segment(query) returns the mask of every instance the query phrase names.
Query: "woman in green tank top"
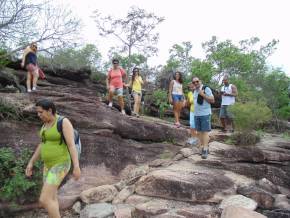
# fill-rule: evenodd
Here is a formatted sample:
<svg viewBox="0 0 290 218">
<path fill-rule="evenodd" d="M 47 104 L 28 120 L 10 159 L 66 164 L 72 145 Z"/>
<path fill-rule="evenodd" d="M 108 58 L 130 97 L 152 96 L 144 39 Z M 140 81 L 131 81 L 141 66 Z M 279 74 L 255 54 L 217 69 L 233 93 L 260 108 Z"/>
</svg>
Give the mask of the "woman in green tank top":
<svg viewBox="0 0 290 218">
<path fill-rule="evenodd" d="M 71 162 L 73 163 L 73 175 L 76 180 L 80 178 L 81 173 L 79 165 L 78 154 L 74 142 L 74 134 L 71 122 L 66 118 L 63 119 L 62 127 L 65 140 L 61 140 L 61 135 L 57 129 L 57 124 L 58 116 L 56 113 L 56 108 L 53 102 L 46 99 L 44 99 L 37 102 L 36 105 L 37 114 L 42 121 L 43 125 L 40 131 L 41 142 L 36 149 L 26 168 L 26 174 L 29 178 L 31 176 L 34 162 L 40 157 L 44 163 L 43 178 L 43 185 L 39 200 L 41 205 L 47 210 L 49 217 L 60 218 L 59 206 L 57 198 L 57 190 L 60 184 L 69 171 L 70 170 Z M 67 145 L 63 142 L 67 142 Z"/>
</svg>

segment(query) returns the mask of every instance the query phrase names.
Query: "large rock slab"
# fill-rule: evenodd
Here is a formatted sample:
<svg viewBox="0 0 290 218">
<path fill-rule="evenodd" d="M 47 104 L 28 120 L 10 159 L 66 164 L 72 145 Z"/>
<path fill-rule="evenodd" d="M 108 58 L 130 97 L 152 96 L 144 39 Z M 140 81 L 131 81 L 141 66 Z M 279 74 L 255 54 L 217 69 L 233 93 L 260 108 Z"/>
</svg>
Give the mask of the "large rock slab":
<svg viewBox="0 0 290 218">
<path fill-rule="evenodd" d="M 183 168 L 186 167 L 194 167 L 189 162 L 188 164 L 171 166 L 165 169 L 158 170 L 151 172 L 147 175 L 142 177 L 136 184 L 136 193 L 141 195 L 159 197 L 170 199 L 185 201 L 196 202 L 219 202 L 222 198 L 217 196 L 224 192 L 228 194 L 234 192 L 229 190 L 233 188 L 234 184 L 229 178 L 220 173 L 213 171 L 207 171 L 203 169 L 197 169 Z"/>
<path fill-rule="evenodd" d="M 80 214 L 80 218 L 113 218 L 114 216 L 114 208 L 111 204 L 105 203 L 101 203 L 97 204 L 92 204 L 88 205 L 82 210 L 81 210 Z"/>
<path fill-rule="evenodd" d="M 244 186 L 238 187 L 237 192 L 238 193 L 245 196 L 250 198 L 254 200 L 258 203 L 258 207 L 262 208 L 263 209 L 271 209 L 273 208 L 275 199 L 273 195 L 270 193 L 254 185 L 249 185 L 251 186 Z"/>
<path fill-rule="evenodd" d="M 114 199 L 118 192 L 114 185 L 104 185 L 102 186 L 100 186 L 86 190 L 81 193 L 80 197 L 82 201 L 88 204 L 91 203 L 106 202 L 110 202 Z"/>
<path fill-rule="evenodd" d="M 267 218 L 267 217 L 261 214 L 251 210 L 243 208 L 244 207 L 229 206 L 224 209 L 222 213 L 221 218 Z"/>
<path fill-rule="evenodd" d="M 256 209 L 258 204 L 253 200 L 244 196 L 240 195 L 232 195 L 234 196 L 230 196 L 222 201 L 219 207 L 222 209 L 226 209 L 225 208 L 230 206 L 241 207 L 252 211 Z"/>
</svg>

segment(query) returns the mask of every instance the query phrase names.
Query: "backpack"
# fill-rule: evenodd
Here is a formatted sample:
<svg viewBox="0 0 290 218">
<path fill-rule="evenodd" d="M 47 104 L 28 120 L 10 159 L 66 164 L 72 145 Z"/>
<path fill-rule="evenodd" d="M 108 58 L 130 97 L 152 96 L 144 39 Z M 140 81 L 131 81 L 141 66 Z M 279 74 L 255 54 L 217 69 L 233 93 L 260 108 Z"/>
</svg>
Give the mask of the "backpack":
<svg viewBox="0 0 290 218">
<path fill-rule="evenodd" d="M 74 130 L 74 141 L 76 149 L 78 153 L 78 157 L 80 160 L 81 148 L 82 147 L 80 138 L 79 133 L 76 129 L 72 129 Z M 57 129 L 58 131 L 61 135 L 61 137 L 60 143 L 61 145 L 64 140 L 65 144 L 67 144 L 64 137 L 62 129 L 62 126 L 64 117 L 60 116 L 59 117 L 57 121 Z"/>
<path fill-rule="evenodd" d="M 197 102 L 200 106 L 201 105 L 203 104 L 204 98 L 200 95 L 198 93 Z M 204 89 L 209 88 L 212 92 L 213 94 L 213 89 L 205 85 L 203 85 L 202 90 L 206 90 Z M 212 105 L 215 103 L 210 103 L 212 107 Z"/>
</svg>

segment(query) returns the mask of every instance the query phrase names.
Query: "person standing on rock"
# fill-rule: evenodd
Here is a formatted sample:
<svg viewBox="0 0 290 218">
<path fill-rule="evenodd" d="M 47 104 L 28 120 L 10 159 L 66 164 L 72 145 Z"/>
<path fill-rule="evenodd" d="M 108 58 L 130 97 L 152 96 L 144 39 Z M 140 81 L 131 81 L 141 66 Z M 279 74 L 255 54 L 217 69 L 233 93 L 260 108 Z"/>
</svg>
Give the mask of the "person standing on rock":
<svg viewBox="0 0 290 218">
<path fill-rule="evenodd" d="M 113 67 L 114 68 L 110 69 L 107 75 L 106 83 L 109 94 L 109 99 L 108 97 L 109 103 L 109 107 L 112 107 L 113 105 L 113 99 L 114 95 L 117 95 L 120 108 L 121 108 L 121 113 L 125 115 L 126 114 L 124 108 L 123 89 L 124 84 L 123 81 L 123 77 L 125 81 L 127 76 L 125 70 L 120 67 L 119 64 L 119 60 L 117 59 L 113 59 L 112 61 Z"/>
<path fill-rule="evenodd" d="M 190 128 L 191 136 L 188 141 L 188 143 L 192 145 L 196 145 L 198 143 L 196 131 L 195 127 L 194 116 L 194 100 L 193 93 L 195 89 L 195 85 L 191 82 L 190 84 L 189 82 L 189 91 L 187 95 L 186 105 L 190 108 Z"/>
<path fill-rule="evenodd" d="M 182 109 L 184 105 L 184 101 L 183 84 L 182 86 L 183 81 L 181 72 L 177 71 L 174 75 L 172 80 L 169 85 L 169 103 L 172 104 L 173 104 L 174 115 L 175 119 L 175 123 L 174 125 L 178 128 L 181 126 L 180 121 L 180 114 Z"/>
<path fill-rule="evenodd" d="M 229 131 L 233 132 L 234 130 L 233 116 L 231 112 L 229 110 L 232 104 L 233 105 L 235 103 L 235 99 L 238 93 L 237 89 L 235 85 L 229 83 L 228 75 L 227 75 L 223 77 L 223 82 L 224 86 L 222 86 L 221 91 L 222 100 L 220 112 L 220 119 L 223 129 L 224 132 Z"/>
<path fill-rule="evenodd" d="M 140 106 L 141 102 L 142 94 L 142 86 L 144 82 L 143 82 L 142 78 L 139 73 L 139 68 L 135 67 L 133 70 L 132 78 L 130 82 L 127 86 L 131 86 L 132 88 L 132 94 L 134 99 L 134 103 L 133 114 L 134 115 L 138 117 L 139 117 Z"/>
<path fill-rule="evenodd" d="M 36 89 L 38 79 L 39 75 L 39 69 L 37 65 L 37 54 L 36 56 L 37 48 L 37 44 L 35 43 L 33 43 L 25 49 L 23 55 L 21 66 L 27 70 L 27 76 L 26 80 L 27 92 L 35 91 Z M 32 81 L 32 90 L 31 87 L 31 79 Z"/>
<path fill-rule="evenodd" d="M 69 171 L 71 166 L 71 161 L 73 164 L 73 176 L 76 180 L 80 178 L 81 173 L 79 165 L 78 154 L 75 146 L 74 137 L 74 131 L 71 122 L 66 118 L 63 119 L 62 125 L 64 140 L 62 140 L 60 131 L 58 133 L 57 124 L 59 116 L 56 113 L 56 108 L 53 102 L 44 98 L 36 103 L 36 108 L 37 114 L 43 123 L 43 125 L 40 131 L 41 142 L 37 147 L 25 170 L 26 176 L 30 177 L 33 172 L 33 166 L 36 160 L 40 157 L 44 163 L 43 178 L 43 185 L 39 199 L 40 205 L 47 210 L 49 217 L 60 218 L 59 203 L 58 204 L 57 192 L 58 188 L 62 181 Z"/>
<path fill-rule="evenodd" d="M 194 106 L 195 104 L 194 117 L 195 125 L 202 150 L 202 158 L 205 159 L 207 158 L 209 151 L 208 142 L 209 144 L 209 133 L 211 130 L 211 103 L 214 103 L 214 97 L 212 92 L 210 88 L 203 85 L 201 81 L 200 81 L 198 77 L 193 77 L 192 82 L 195 86 L 195 90 L 193 95 L 194 97 Z"/>
</svg>

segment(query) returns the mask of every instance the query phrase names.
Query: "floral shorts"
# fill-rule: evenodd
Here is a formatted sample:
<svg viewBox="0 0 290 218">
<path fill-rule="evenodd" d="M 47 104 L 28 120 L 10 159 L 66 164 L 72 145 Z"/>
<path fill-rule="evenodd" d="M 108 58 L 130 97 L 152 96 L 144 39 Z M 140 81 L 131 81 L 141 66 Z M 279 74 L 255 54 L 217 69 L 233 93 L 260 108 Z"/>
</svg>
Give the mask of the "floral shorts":
<svg viewBox="0 0 290 218">
<path fill-rule="evenodd" d="M 50 185 L 55 185 L 59 186 L 62 181 L 69 171 L 71 166 L 71 161 L 55 165 L 49 169 L 45 166 L 44 165 L 43 174 L 43 183 L 52 184 Z"/>
</svg>

